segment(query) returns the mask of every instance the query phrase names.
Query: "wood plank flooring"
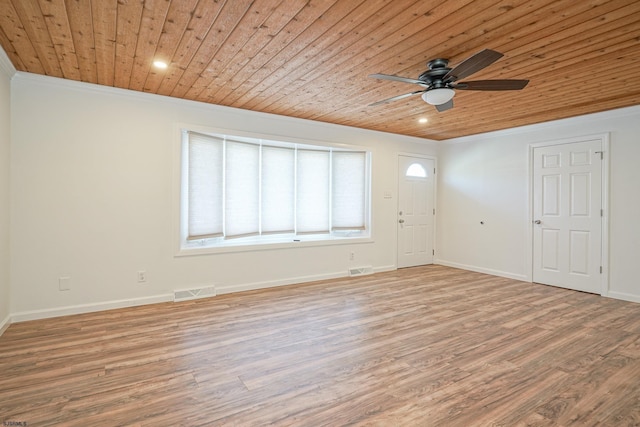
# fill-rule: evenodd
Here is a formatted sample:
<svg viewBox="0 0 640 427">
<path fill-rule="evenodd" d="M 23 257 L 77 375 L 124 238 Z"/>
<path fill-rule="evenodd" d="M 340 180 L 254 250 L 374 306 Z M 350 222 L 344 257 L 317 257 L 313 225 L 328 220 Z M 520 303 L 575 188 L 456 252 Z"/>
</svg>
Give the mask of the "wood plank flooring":
<svg viewBox="0 0 640 427">
<path fill-rule="evenodd" d="M 172 426 L 227 425 L 330 426 L 353 425 L 396 426 L 640 425 L 640 305 L 603 297 L 440 266 L 425 266 L 372 275 L 226 295 L 190 302 L 160 304 L 13 324 L 0 339 L 0 423 L 25 422 L 30 426 Z"/>
</svg>

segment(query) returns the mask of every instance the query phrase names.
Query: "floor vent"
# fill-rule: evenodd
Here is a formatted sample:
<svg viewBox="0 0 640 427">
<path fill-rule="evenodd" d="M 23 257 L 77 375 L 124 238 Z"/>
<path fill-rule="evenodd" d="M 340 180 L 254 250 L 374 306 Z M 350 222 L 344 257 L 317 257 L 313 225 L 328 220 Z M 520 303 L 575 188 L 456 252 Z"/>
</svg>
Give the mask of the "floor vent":
<svg viewBox="0 0 640 427">
<path fill-rule="evenodd" d="M 174 291 L 174 302 L 190 300 L 201 298 L 211 297 L 216 296 L 216 291 L 214 286 L 208 286 L 210 287 L 195 288 L 191 289 L 177 290 Z"/>
<path fill-rule="evenodd" d="M 349 276 L 359 276 L 363 275 L 372 274 L 373 270 L 372 266 L 367 266 L 363 267 L 358 267 L 350 268 L 349 271 Z"/>
</svg>

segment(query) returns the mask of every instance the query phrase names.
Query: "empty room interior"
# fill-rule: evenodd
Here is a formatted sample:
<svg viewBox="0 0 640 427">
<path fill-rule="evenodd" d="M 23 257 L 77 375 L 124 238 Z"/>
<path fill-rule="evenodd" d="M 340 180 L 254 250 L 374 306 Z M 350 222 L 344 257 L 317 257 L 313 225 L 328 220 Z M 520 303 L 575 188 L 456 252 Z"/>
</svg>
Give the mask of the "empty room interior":
<svg viewBox="0 0 640 427">
<path fill-rule="evenodd" d="M 640 7 L 637 0 L 442 1 L 388 0 L 2 0 L 0 10 L 0 422 L 7 426 L 131 426 L 266 425 L 311 426 L 640 425 L 640 167 L 631 165 L 640 155 Z"/>
</svg>

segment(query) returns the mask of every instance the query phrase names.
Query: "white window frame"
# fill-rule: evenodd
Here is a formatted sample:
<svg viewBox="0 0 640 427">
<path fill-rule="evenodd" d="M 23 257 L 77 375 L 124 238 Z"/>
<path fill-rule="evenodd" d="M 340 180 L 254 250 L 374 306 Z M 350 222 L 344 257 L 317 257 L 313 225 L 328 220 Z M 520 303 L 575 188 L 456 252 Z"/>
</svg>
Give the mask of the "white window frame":
<svg viewBox="0 0 640 427">
<path fill-rule="evenodd" d="M 174 156 L 174 210 L 173 220 L 176 245 L 176 256 L 185 256 L 216 253 L 227 253 L 266 250 L 285 248 L 370 243 L 374 242 L 372 231 L 371 174 L 372 152 L 369 148 L 347 144 L 291 137 L 217 128 L 205 128 L 197 125 L 177 124 L 176 129 Z M 195 132 L 207 135 L 218 136 L 225 135 L 232 139 L 252 141 L 263 140 L 272 146 L 280 144 L 284 147 L 291 147 L 298 144 L 306 148 L 316 148 L 321 150 L 358 151 L 366 153 L 365 208 L 365 229 L 358 231 L 345 231 L 335 230 L 327 234 L 287 234 L 255 236 L 229 239 L 215 238 L 207 238 L 195 240 L 187 240 L 188 230 L 188 216 L 186 210 L 188 203 L 188 194 L 186 182 L 188 170 L 185 166 L 185 150 L 188 145 L 188 132 Z"/>
</svg>

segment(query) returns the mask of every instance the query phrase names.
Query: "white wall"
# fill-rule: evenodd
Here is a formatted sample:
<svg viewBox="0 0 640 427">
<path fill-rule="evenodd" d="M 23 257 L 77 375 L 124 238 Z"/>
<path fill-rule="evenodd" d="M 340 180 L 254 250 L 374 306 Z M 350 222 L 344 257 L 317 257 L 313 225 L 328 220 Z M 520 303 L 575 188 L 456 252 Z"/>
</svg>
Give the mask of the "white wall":
<svg viewBox="0 0 640 427">
<path fill-rule="evenodd" d="M 393 269 L 396 261 L 395 218 L 397 152 L 435 155 L 437 145 L 426 140 L 238 110 L 19 73 L 12 80 L 12 226 L 12 284 L 11 311 L 17 320 L 121 305 L 162 300 L 174 289 L 213 284 L 227 291 L 346 275 L 348 267 L 370 265 L 379 270 Z M 176 122 L 359 145 L 373 149 L 373 186 L 372 190 L 374 243 L 273 250 L 175 258 L 173 201 L 176 131 Z M 62 276 L 71 276 L 71 291 L 59 291 L 57 279 Z M 136 271 L 147 270 L 148 283 L 138 285 Z M 348 261 L 349 251 L 355 251 L 355 261 Z M 392 192 L 393 199 L 383 199 L 384 192 Z"/>
<path fill-rule="evenodd" d="M 1 48 L 0 51 L 0 334 L 9 323 L 10 305 L 10 211 L 9 203 L 10 195 L 10 150 L 11 128 L 10 102 L 11 98 L 10 91 L 10 82 L 15 70 Z"/>
<path fill-rule="evenodd" d="M 440 170 L 438 194 L 439 209 L 437 235 L 438 246 L 436 254 L 440 263 L 531 281 L 531 253 L 527 240 L 529 229 L 529 144 L 587 135 L 610 133 L 610 155 L 609 270 L 609 296 L 640 302 L 640 282 L 637 278 L 637 268 L 640 252 L 640 168 L 636 163 L 640 156 L 640 106 L 488 134 L 451 140 L 444 144 L 440 153 Z"/>
</svg>

